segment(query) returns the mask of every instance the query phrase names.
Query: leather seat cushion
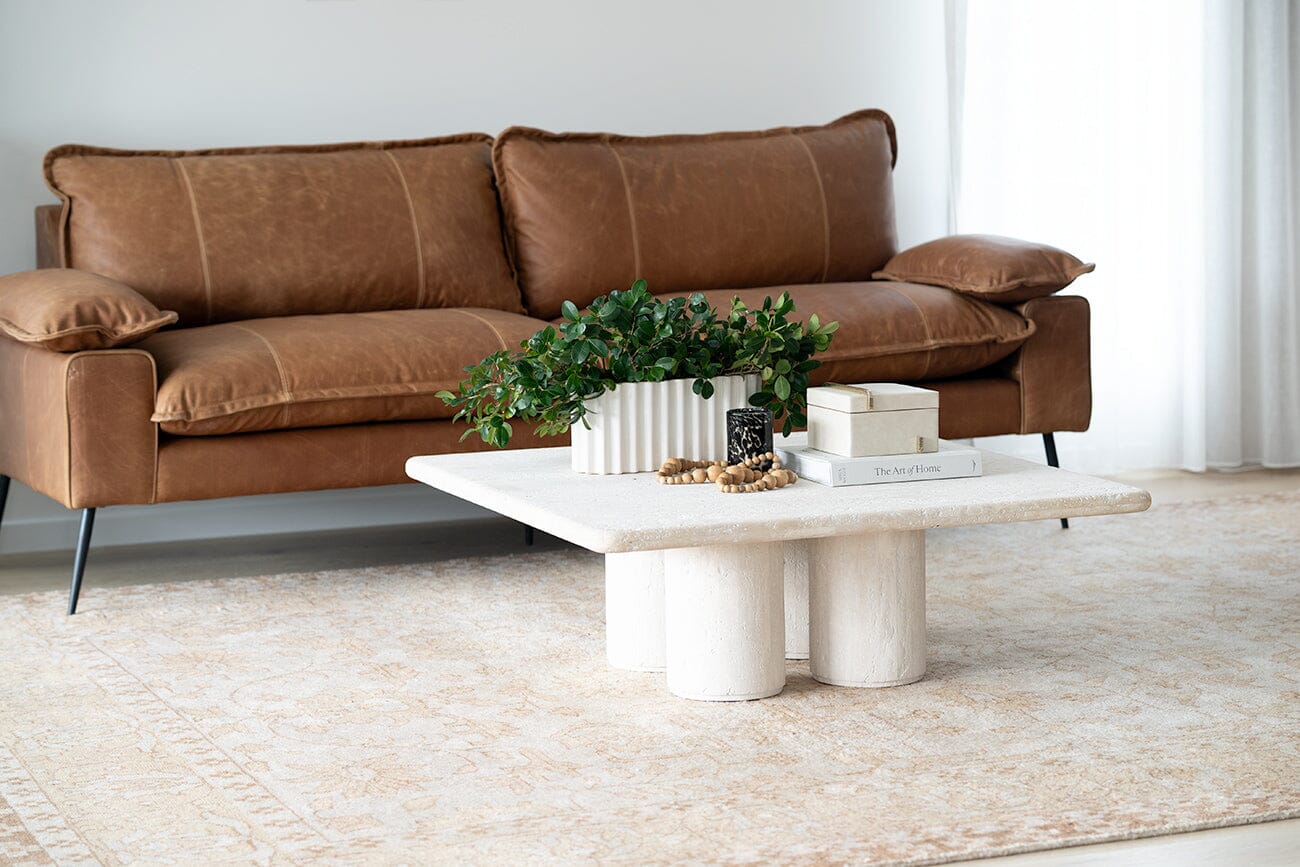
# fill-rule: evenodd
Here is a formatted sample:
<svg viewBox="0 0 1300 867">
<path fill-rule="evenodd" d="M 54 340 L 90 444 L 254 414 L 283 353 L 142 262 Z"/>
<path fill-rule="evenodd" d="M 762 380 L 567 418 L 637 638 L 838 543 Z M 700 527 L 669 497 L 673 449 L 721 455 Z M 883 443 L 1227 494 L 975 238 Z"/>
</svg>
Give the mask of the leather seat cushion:
<svg viewBox="0 0 1300 867">
<path fill-rule="evenodd" d="M 211 435 L 400 420 L 446 419 L 455 412 L 434 395 L 442 389 L 455 390 L 467 366 L 501 349 L 514 349 L 546 323 L 518 314 L 483 308 L 445 308 L 270 318 L 161 332 L 138 344 L 156 358 L 159 383 L 154 419 L 166 433 L 178 435 Z"/>
<path fill-rule="evenodd" d="M 810 375 L 813 384 L 828 382 L 905 381 L 952 377 L 989 367 L 1012 353 L 1034 332 L 1034 326 L 1014 311 L 958 294 L 946 288 L 898 282 L 873 281 L 867 282 L 810 284 L 747 289 L 738 291 L 715 290 L 702 293 L 720 310 L 727 310 L 734 295 L 751 307 L 760 307 L 764 298 L 789 291 L 796 305 L 796 317 L 805 320 L 815 312 L 821 321 L 838 321 L 839 327 L 828 350 L 816 356 L 823 364 Z"/>
</svg>

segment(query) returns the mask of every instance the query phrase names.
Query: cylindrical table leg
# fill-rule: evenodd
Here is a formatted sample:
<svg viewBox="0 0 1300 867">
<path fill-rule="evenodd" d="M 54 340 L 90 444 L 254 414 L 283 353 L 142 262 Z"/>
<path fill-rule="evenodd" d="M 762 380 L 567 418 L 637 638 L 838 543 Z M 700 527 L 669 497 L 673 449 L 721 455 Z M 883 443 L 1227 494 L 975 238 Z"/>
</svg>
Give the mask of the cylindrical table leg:
<svg viewBox="0 0 1300 867">
<path fill-rule="evenodd" d="M 926 663 L 926 636 L 924 530 L 872 533 L 813 540 L 809 562 L 810 666 L 813 677 L 824 684 L 859 687 L 887 687 L 915 682 L 924 675 Z"/>
<path fill-rule="evenodd" d="M 606 621 L 607 659 L 610 666 L 621 669 L 637 671 L 663 671 L 665 666 L 664 599 L 664 551 L 659 551 L 606 554 Z"/>
<path fill-rule="evenodd" d="M 763 698 L 780 693 L 785 683 L 785 651 L 782 543 L 743 543 L 668 550 L 664 556 L 667 685 L 679 697 L 710 701 L 732 701 Z"/>
<path fill-rule="evenodd" d="M 788 541 L 784 545 L 784 595 L 786 642 L 785 658 L 801 660 L 809 658 L 808 562 L 811 543 L 807 540 Z"/>
</svg>

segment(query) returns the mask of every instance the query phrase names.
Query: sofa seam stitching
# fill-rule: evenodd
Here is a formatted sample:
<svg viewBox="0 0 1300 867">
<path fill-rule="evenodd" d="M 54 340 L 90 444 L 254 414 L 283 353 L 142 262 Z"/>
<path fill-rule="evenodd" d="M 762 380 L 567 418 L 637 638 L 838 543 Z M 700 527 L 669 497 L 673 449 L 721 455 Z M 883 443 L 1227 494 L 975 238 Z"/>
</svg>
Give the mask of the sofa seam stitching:
<svg viewBox="0 0 1300 867">
<path fill-rule="evenodd" d="M 284 424 L 288 426 L 290 406 L 294 403 L 295 397 L 293 393 L 289 388 L 287 379 L 282 362 L 278 353 L 267 337 L 246 325 L 238 323 L 232 323 L 232 327 L 251 333 L 262 342 L 271 356 L 277 370 L 281 388 L 281 395 L 284 401 L 282 409 L 282 416 Z"/>
<path fill-rule="evenodd" d="M 831 246 L 829 209 L 819 166 L 815 156 L 806 141 L 797 133 L 791 130 L 791 136 L 803 149 L 808 157 L 813 173 L 821 203 L 824 247 L 823 266 L 821 275 L 818 282 L 825 283 L 829 272 Z"/>
<path fill-rule="evenodd" d="M 848 361 L 888 357 L 915 352 L 988 345 L 995 346 L 1027 340 L 1034 332 L 1028 329 L 1024 334 L 1010 337 L 980 337 L 953 339 L 938 339 L 928 338 L 926 342 L 918 343 L 894 344 L 884 351 L 874 351 L 870 354 L 838 354 L 832 349 L 817 354 L 817 358 L 824 361 Z M 853 352 L 845 349 L 844 353 Z"/>
<path fill-rule="evenodd" d="M 416 247 L 417 259 L 417 291 L 416 308 L 423 308 L 427 289 L 426 282 L 426 273 L 421 234 L 419 229 L 415 206 L 409 185 L 399 164 L 392 152 L 388 150 L 380 151 L 391 164 L 396 173 L 405 195 L 412 224 Z"/>
<path fill-rule="evenodd" d="M 603 142 L 614 157 L 619 169 L 624 190 L 629 220 L 633 257 L 633 281 L 641 278 L 642 267 L 638 228 L 632 193 L 624 161 L 611 141 L 607 137 Z"/>
<path fill-rule="evenodd" d="M 325 387 L 294 392 L 293 403 L 297 405 L 337 400 L 344 401 L 372 398 L 413 397 L 436 396 L 436 392 L 454 387 L 456 383 L 445 381 L 401 382 L 333 389 L 334 393 L 324 393 L 332 390 Z M 199 422 L 276 406 L 276 402 L 283 398 L 278 394 L 264 394 L 208 405 L 192 410 L 179 410 L 166 413 L 157 411 L 150 417 L 154 423 L 172 422 Z M 361 389 L 375 389 L 374 393 L 348 393 Z"/>
<path fill-rule="evenodd" d="M 152 481 L 151 504 L 158 502 L 159 467 L 160 461 L 159 436 L 159 425 L 150 418 L 152 424 L 153 440 L 153 476 Z M 153 397 L 150 402 L 157 411 L 158 382 L 157 361 L 151 353 L 141 350 L 148 360 L 151 371 Z"/>
<path fill-rule="evenodd" d="M 106 337 L 123 340 L 178 322 L 175 312 L 167 311 L 165 315 L 133 326 L 128 330 L 114 330 L 114 326 L 102 324 L 95 324 L 71 327 L 42 334 L 31 331 L 10 319 L 0 316 L 0 330 L 19 342 L 28 343 L 37 343 L 48 340 L 97 332 Z"/>
<path fill-rule="evenodd" d="M 206 241 L 191 177 L 180 158 L 175 157 L 169 160 L 180 176 L 187 192 L 199 247 L 200 264 L 204 282 L 206 321 L 212 322 L 213 309 L 211 278 Z"/>
<path fill-rule="evenodd" d="M 927 349 L 926 366 L 918 379 L 924 379 L 928 374 L 933 362 L 933 349 L 936 344 L 926 316 L 921 306 L 913 299 L 890 284 L 888 289 L 907 301 L 916 311 L 925 330 Z"/>
<path fill-rule="evenodd" d="M 452 308 L 454 312 L 460 313 L 470 317 L 478 321 L 489 328 L 493 333 L 501 344 L 501 348 L 508 351 L 510 347 L 504 336 L 495 325 L 483 317 L 461 308 Z"/>
<path fill-rule="evenodd" d="M 64 371 L 62 403 L 64 408 L 66 443 L 66 490 L 67 502 L 70 504 L 74 502 L 73 496 L 72 471 L 73 458 L 72 441 L 72 415 L 69 400 L 70 392 L 69 383 L 73 366 L 77 359 L 75 355 L 69 359 Z"/>
<path fill-rule="evenodd" d="M 23 435 L 23 452 L 24 466 L 33 466 L 31 437 Z M 24 353 L 22 357 L 20 375 L 21 381 L 25 383 L 31 381 L 28 375 L 29 363 L 32 357 L 30 353 Z M 65 414 L 66 412 L 66 399 L 65 401 Z"/>
</svg>

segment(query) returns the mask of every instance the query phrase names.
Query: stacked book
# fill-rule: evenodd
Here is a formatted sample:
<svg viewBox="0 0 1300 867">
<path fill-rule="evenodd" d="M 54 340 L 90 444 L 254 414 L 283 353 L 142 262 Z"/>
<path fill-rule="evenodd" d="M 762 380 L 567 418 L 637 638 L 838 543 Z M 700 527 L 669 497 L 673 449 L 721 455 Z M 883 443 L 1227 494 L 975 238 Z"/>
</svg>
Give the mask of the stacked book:
<svg viewBox="0 0 1300 867">
<path fill-rule="evenodd" d="M 863 485 L 895 482 L 977 477 L 983 473 L 979 450 L 938 440 L 938 392 L 892 383 L 866 383 L 858 385 L 830 385 L 808 390 L 808 445 L 776 447 L 784 465 L 794 470 L 801 478 L 827 486 Z"/>
<path fill-rule="evenodd" d="M 980 452 L 974 448 L 940 441 L 938 450 L 930 453 L 869 456 L 850 458 L 819 451 L 806 446 L 780 447 L 775 448 L 784 466 L 794 470 L 800 478 L 827 486 L 861 485 L 905 481 L 945 479 L 980 476 L 982 472 Z"/>
</svg>

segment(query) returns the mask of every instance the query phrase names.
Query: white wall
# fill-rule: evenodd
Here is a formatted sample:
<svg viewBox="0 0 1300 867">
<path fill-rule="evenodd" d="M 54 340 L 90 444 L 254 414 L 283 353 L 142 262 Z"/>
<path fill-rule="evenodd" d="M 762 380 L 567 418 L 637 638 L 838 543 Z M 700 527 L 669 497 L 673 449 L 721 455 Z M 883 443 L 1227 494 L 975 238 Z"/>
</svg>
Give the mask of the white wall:
<svg viewBox="0 0 1300 867">
<path fill-rule="evenodd" d="M 822 122 L 862 107 L 882 107 L 895 117 L 901 150 L 896 175 L 900 236 L 905 245 L 945 233 L 947 140 L 941 0 L 660 0 L 636 3 L 613 0 L 153 0 L 0 0 L 0 274 L 32 267 L 32 206 L 53 200 L 39 176 L 41 155 L 63 141 L 145 149 L 412 137 L 476 130 L 492 133 L 514 123 L 566 130 L 606 129 L 629 133 L 694 132 Z M 104 544 L 168 538 L 417 520 L 465 511 L 430 491 L 402 489 L 259 498 L 253 502 L 104 511 L 96 538 Z M 70 516 L 37 494 L 15 489 L 0 538 L 0 552 L 67 545 L 74 534 Z"/>
</svg>

